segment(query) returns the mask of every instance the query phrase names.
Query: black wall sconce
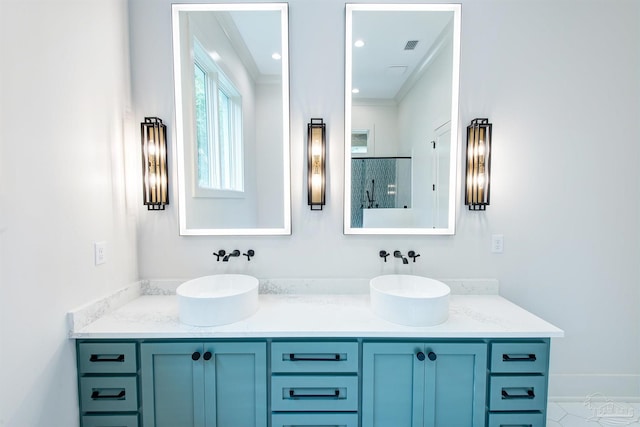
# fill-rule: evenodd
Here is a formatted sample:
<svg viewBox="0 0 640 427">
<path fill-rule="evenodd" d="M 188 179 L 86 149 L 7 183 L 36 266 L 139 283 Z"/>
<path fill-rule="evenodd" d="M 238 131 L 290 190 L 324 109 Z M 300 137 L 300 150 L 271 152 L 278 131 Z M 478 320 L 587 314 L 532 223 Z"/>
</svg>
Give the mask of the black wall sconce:
<svg viewBox="0 0 640 427">
<path fill-rule="evenodd" d="M 475 118 L 467 128 L 467 152 L 465 205 L 469 205 L 469 210 L 485 210 L 490 201 L 490 185 L 491 151 L 492 125 L 486 118 Z"/>
<path fill-rule="evenodd" d="M 308 126 L 307 157 L 308 155 L 308 204 L 312 210 L 321 210 L 325 204 L 325 197 L 326 169 L 325 165 L 326 155 L 326 126 L 322 118 L 312 118 Z"/>
<path fill-rule="evenodd" d="M 148 210 L 164 210 L 166 205 L 169 203 L 168 192 L 167 153 L 166 128 L 161 119 L 154 117 L 146 117 L 141 124 L 142 171 L 143 199 L 144 205 L 146 205 Z"/>
</svg>

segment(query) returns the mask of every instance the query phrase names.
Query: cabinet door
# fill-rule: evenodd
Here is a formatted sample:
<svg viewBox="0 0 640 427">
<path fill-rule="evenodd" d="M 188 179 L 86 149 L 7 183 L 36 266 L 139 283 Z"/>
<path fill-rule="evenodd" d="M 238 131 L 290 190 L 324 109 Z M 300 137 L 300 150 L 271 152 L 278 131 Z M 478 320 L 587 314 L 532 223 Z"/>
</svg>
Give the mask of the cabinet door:
<svg viewBox="0 0 640 427">
<path fill-rule="evenodd" d="M 485 419 L 486 385 L 487 369 L 487 345 L 482 343 L 441 343 L 431 344 L 427 343 L 424 352 L 427 356 L 424 361 L 425 371 L 425 393 L 424 426 L 431 427 L 465 426 L 474 427 L 483 427 Z"/>
<path fill-rule="evenodd" d="M 142 343 L 140 347 L 141 353 L 141 370 L 142 418 L 144 427 L 206 427 L 205 420 L 204 397 L 204 360 L 201 356 L 203 352 L 203 343 L 185 342 L 178 343 Z"/>
<path fill-rule="evenodd" d="M 363 393 L 362 416 L 363 426 L 382 427 L 444 427 L 459 426 L 484 427 L 485 413 L 487 365 L 486 344 L 480 343 L 363 343 Z"/>
<path fill-rule="evenodd" d="M 362 425 L 373 427 L 422 427 L 423 417 L 425 381 L 425 363 L 417 359 L 417 354 L 424 351 L 424 345 L 420 343 L 363 343 L 362 402 Z"/>
<path fill-rule="evenodd" d="M 209 352 L 213 355 L 211 359 L 204 363 L 205 377 L 205 395 L 206 427 L 267 427 L 267 379 L 266 342 L 209 342 L 204 344 L 204 351 Z M 176 424 L 182 426 L 186 424 Z"/>
</svg>

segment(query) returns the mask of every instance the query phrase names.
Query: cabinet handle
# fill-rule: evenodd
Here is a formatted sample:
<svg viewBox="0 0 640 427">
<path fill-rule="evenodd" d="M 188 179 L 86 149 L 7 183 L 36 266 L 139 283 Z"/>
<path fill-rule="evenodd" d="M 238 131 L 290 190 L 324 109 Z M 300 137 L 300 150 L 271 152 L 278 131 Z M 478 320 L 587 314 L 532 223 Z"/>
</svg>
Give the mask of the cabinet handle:
<svg viewBox="0 0 640 427">
<path fill-rule="evenodd" d="M 90 362 L 124 362 L 125 360 L 125 355 L 123 354 L 117 355 L 105 355 L 91 354 L 90 358 Z"/>
<path fill-rule="evenodd" d="M 195 361 L 199 360 L 201 355 L 200 352 L 196 352 L 198 351 L 194 352 L 191 356 L 192 360 Z"/>
<path fill-rule="evenodd" d="M 417 353 L 416 356 L 419 361 L 424 361 L 425 359 L 425 354 L 421 351 Z"/>
<path fill-rule="evenodd" d="M 100 394 L 100 390 L 94 390 L 91 395 L 92 400 L 93 399 L 99 399 L 118 400 L 122 400 L 126 397 L 126 392 L 123 388 L 119 393 L 111 395 L 104 395 Z"/>
<path fill-rule="evenodd" d="M 205 361 L 209 361 L 212 357 L 212 353 L 208 351 L 204 353 L 203 358 Z"/>
<path fill-rule="evenodd" d="M 533 399 L 535 398 L 535 394 L 533 388 L 529 388 L 525 390 L 525 394 L 510 394 L 508 390 L 503 388 L 501 393 L 503 399 Z"/>
<path fill-rule="evenodd" d="M 290 388 L 289 393 L 289 397 L 293 399 L 317 398 L 334 399 L 338 399 L 340 396 L 340 391 L 337 389 L 334 390 L 332 394 L 296 394 L 295 390 Z"/>
<path fill-rule="evenodd" d="M 290 355 L 289 353 L 289 360 L 292 361 L 340 361 L 341 359 L 341 355 L 336 353 L 337 354 L 330 354 L 326 356 L 328 357 L 306 357 L 299 355 L 297 357 L 295 353 L 291 353 Z"/>
<path fill-rule="evenodd" d="M 517 362 L 521 361 L 528 362 L 535 362 L 537 359 L 535 354 L 529 354 L 515 355 L 503 354 L 503 361 L 506 362 Z"/>
</svg>

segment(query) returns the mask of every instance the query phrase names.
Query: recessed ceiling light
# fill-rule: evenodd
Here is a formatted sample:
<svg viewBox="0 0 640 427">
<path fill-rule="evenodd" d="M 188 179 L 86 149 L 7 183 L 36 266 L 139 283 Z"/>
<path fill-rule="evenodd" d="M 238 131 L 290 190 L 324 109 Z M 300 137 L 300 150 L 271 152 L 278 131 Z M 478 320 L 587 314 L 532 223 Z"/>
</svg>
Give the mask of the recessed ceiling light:
<svg viewBox="0 0 640 427">
<path fill-rule="evenodd" d="M 353 94 L 358 94 L 360 92 L 358 88 L 353 88 L 352 91 Z"/>
<path fill-rule="evenodd" d="M 272 54 L 272 58 L 275 60 L 279 60 L 281 59 L 281 55 L 278 53 L 276 52 Z"/>
<path fill-rule="evenodd" d="M 354 44 L 355 47 L 363 47 L 365 44 L 363 40 L 356 40 Z"/>
</svg>

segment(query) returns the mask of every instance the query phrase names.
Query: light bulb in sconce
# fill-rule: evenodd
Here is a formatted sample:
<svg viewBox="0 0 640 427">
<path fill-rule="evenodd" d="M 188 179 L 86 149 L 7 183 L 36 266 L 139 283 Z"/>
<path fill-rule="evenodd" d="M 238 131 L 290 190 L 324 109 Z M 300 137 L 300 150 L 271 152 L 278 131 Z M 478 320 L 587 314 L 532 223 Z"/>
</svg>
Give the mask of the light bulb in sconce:
<svg viewBox="0 0 640 427">
<path fill-rule="evenodd" d="M 326 126 L 322 119 L 318 119 L 312 118 L 308 126 L 307 154 L 308 158 L 307 169 L 308 167 L 308 204 L 312 210 L 322 210 L 325 200 L 325 180 L 326 130 Z"/>
</svg>

